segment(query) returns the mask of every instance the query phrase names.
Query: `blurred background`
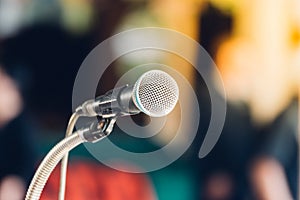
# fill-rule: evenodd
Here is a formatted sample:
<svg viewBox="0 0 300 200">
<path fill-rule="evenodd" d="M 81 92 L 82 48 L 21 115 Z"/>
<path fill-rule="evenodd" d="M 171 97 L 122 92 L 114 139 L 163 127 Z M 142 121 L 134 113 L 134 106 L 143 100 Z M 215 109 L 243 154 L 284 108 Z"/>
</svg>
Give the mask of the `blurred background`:
<svg viewBox="0 0 300 200">
<path fill-rule="evenodd" d="M 297 199 L 299 190 L 298 171 L 298 151 L 299 113 L 300 73 L 300 1 L 294 0 L 164 0 L 0 0 L 0 180 L 0 200 L 16 200 L 23 199 L 25 192 L 37 166 L 52 146 L 64 137 L 64 131 L 72 111 L 72 89 L 76 74 L 83 60 L 94 47 L 107 38 L 123 30 L 140 27 L 161 27 L 173 29 L 187 35 L 200 43 L 210 55 L 218 67 L 226 91 L 227 107 L 227 115 L 222 135 L 212 152 L 203 159 L 198 159 L 198 152 L 209 124 L 211 104 L 206 84 L 200 74 L 182 58 L 167 54 L 154 60 L 162 60 L 185 76 L 192 85 L 200 102 L 201 118 L 197 136 L 193 144 L 183 156 L 166 168 L 145 174 L 133 174 L 121 172 L 106 167 L 97 161 L 81 146 L 72 151 L 68 173 L 66 199 L 106 199 L 110 200 L 129 199 L 154 199 L 169 200 L 198 199 L 202 200 Z M 118 59 L 108 68 L 99 83 L 97 94 L 102 94 L 113 87 L 119 77 L 131 68 L 145 61 L 137 54 Z M 162 136 L 153 141 L 140 142 L 129 139 L 116 127 L 111 139 L 128 147 L 133 146 L 142 150 L 154 148 L 169 141 L 180 119 L 172 118 Z M 51 176 L 41 199 L 57 199 L 59 176 L 58 167 Z M 188 49 L 192 57 L 211 74 L 211 81 L 214 82 L 217 72 L 212 69 L 211 63 L 204 63 L 197 49 Z M 139 115 L 132 118 L 140 125 L 147 123 L 147 117 Z M 112 52 L 119 47 L 112 45 Z M 216 85 L 216 91 L 221 89 Z"/>
</svg>

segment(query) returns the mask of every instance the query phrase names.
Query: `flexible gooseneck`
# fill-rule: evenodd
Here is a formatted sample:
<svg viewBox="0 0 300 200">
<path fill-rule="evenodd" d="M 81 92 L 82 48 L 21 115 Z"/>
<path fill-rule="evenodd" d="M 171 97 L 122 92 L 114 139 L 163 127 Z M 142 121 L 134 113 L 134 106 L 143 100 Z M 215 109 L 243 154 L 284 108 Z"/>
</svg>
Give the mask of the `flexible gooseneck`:
<svg viewBox="0 0 300 200">
<path fill-rule="evenodd" d="M 65 154 L 80 144 L 84 142 L 83 138 L 78 134 L 76 133 L 64 139 L 55 146 L 53 148 L 47 155 L 42 162 L 38 168 L 35 174 L 27 191 L 26 197 L 25 200 L 38 200 L 40 197 L 44 187 L 50 175 L 54 169 L 55 167 Z"/>
<path fill-rule="evenodd" d="M 98 121 L 94 122 L 83 128 L 77 131 L 68 137 L 64 139 L 52 148 L 50 152 L 48 153 L 39 166 L 31 182 L 26 195 L 25 200 L 39 200 L 45 185 L 50 175 L 55 167 L 64 156 L 71 150 L 80 144 L 84 142 L 96 142 L 104 138 L 110 134 L 113 128 L 116 118 L 109 119 L 101 119 Z"/>
</svg>

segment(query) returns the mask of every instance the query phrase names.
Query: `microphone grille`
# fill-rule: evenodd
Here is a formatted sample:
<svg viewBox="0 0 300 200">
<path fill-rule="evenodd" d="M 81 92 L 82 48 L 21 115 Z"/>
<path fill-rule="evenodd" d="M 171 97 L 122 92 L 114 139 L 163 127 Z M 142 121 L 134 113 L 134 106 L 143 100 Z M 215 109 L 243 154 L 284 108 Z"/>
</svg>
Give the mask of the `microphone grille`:
<svg viewBox="0 0 300 200">
<path fill-rule="evenodd" d="M 135 104 L 141 111 L 150 116 L 157 117 L 165 116 L 173 110 L 178 100 L 179 95 L 179 91 L 178 86 L 175 80 L 168 74 L 160 70 L 152 70 L 143 74 L 137 81 L 134 86 L 133 93 L 133 101 Z"/>
</svg>

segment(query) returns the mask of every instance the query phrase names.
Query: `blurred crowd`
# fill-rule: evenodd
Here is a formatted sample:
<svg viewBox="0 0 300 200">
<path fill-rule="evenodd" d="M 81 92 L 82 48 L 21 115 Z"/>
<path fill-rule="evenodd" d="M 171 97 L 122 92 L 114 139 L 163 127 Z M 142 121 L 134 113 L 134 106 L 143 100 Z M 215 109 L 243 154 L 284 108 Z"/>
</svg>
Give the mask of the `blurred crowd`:
<svg viewBox="0 0 300 200">
<path fill-rule="evenodd" d="M 184 199 L 217 200 L 245 200 L 249 199 L 278 200 L 297 199 L 299 191 L 299 141 L 300 45 L 300 17 L 297 9 L 300 5 L 296 0 L 265 1 L 203 0 L 166 1 L 150 0 L 0 0 L 0 180 L 0 200 L 23 200 L 27 188 L 38 164 L 54 144 L 63 138 L 65 129 L 72 110 L 72 88 L 79 68 L 84 59 L 95 46 L 115 33 L 130 28 L 152 26 L 170 28 L 183 33 L 198 41 L 215 61 L 219 71 L 215 72 L 210 64 L 203 62 L 200 52 L 193 52 L 200 67 L 205 67 L 210 72 L 213 83 L 217 72 L 221 75 L 226 93 L 226 97 L 220 94 L 219 99 L 225 98 L 227 103 L 226 121 L 219 140 L 211 152 L 204 158 L 198 158 L 198 152 L 208 127 L 211 114 L 211 102 L 207 86 L 202 77 L 188 63 L 167 57 L 169 66 L 173 66 L 189 80 L 197 94 L 201 115 L 201 119 L 196 138 L 192 145 L 183 156 L 166 168 L 145 174 L 134 174 L 122 172 L 108 168 L 97 161 L 82 147 L 78 147 L 71 156 L 68 174 L 66 199 L 106 199 L 110 200 L 133 199 L 141 199 L 180 200 Z M 139 61 L 131 58 L 112 63 L 99 82 L 97 95 L 102 94 L 113 87 L 120 76 Z M 57 167 L 51 176 L 41 199 L 56 199 L 58 194 L 59 169 Z M 115 127 L 118 137 L 112 138 L 128 146 L 133 144 L 121 136 L 121 130 Z M 150 140 L 143 144 L 134 144 L 143 148 L 159 146 L 159 142 Z M 145 116 L 134 116 L 136 123 L 145 123 Z M 219 92 L 220 86 L 216 85 L 215 90 Z M 160 138 L 162 143 L 167 138 Z"/>
</svg>

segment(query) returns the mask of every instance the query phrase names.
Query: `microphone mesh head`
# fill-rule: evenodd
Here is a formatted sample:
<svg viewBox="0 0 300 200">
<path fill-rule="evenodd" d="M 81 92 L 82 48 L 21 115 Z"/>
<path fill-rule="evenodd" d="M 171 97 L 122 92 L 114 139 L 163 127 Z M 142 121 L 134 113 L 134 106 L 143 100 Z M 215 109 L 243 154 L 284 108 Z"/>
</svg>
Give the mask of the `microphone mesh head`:
<svg viewBox="0 0 300 200">
<path fill-rule="evenodd" d="M 135 104 L 141 111 L 150 116 L 157 117 L 165 116 L 173 110 L 178 100 L 179 95 L 179 91 L 178 86 L 175 80 L 171 76 L 164 72 L 160 70 L 152 70 L 143 74 L 137 81 L 134 86 L 133 93 L 133 101 Z"/>
</svg>

